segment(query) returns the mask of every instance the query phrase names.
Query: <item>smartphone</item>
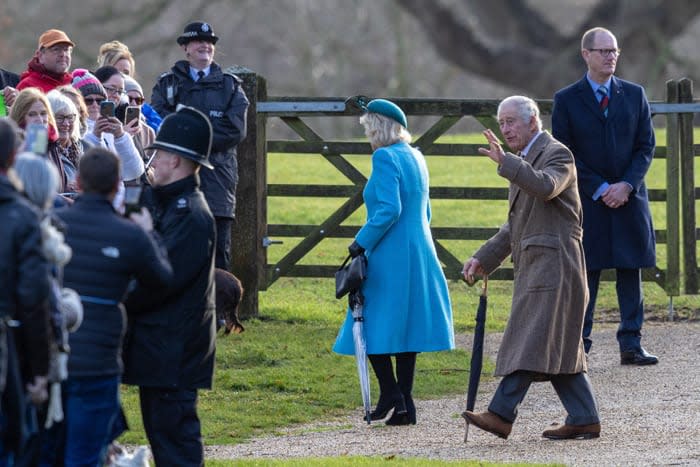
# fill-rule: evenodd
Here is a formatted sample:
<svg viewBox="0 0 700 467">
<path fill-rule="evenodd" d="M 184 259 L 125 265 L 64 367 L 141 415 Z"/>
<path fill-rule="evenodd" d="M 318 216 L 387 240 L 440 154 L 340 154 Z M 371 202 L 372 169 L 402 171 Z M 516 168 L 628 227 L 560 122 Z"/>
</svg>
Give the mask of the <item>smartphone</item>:
<svg viewBox="0 0 700 467">
<path fill-rule="evenodd" d="M 115 114 L 115 106 L 114 102 L 106 100 L 100 104 L 100 112 L 101 116 L 106 117 L 113 117 Z"/>
<path fill-rule="evenodd" d="M 140 119 L 141 112 L 141 108 L 138 106 L 127 106 L 124 120 L 124 124 L 129 124 L 132 120 L 136 119 Z"/>
<path fill-rule="evenodd" d="M 46 155 L 48 143 L 48 130 L 43 124 L 34 123 L 27 126 L 25 130 L 25 135 L 24 150 L 39 155 Z"/>
<path fill-rule="evenodd" d="M 125 217 L 129 217 L 131 213 L 136 212 L 140 212 L 141 209 L 140 200 L 142 189 L 142 185 L 126 185 L 125 188 L 124 203 L 125 207 L 124 214 Z"/>
<path fill-rule="evenodd" d="M 0 117 L 4 117 L 7 116 L 7 110 L 5 102 L 4 95 L 2 91 L 2 89 L 0 89 Z"/>
</svg>

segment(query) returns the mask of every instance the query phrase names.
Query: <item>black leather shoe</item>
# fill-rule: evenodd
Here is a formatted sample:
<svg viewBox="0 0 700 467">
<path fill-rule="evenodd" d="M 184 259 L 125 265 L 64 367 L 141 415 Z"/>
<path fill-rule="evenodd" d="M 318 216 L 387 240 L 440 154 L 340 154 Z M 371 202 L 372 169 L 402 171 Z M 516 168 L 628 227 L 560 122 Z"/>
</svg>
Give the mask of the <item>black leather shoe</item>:
<svg viewBox="0 0 700 467">
<path fill-rule="evenodd" d="M 645 349 L 641 348 L 639 350 L 623 352 L 621 352 L 621 365 L 636 365 L 640 366 L 657 364 L 659 360 L 656 356 L 647 353 Z"/>
</svg>

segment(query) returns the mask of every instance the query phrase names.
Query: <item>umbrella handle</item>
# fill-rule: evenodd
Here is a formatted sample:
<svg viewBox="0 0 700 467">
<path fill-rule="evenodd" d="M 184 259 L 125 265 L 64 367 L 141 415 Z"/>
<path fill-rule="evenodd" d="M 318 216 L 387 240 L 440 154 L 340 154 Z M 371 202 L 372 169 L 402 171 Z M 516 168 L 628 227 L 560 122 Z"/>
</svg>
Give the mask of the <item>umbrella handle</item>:
<svg viewBox="0 0 700 467">
<path fill-rule="evenodd" d="M 488 295 L 488 275 L 484 275 L 483 280 L 482 296 L 487 297 Z"/>
</svg>

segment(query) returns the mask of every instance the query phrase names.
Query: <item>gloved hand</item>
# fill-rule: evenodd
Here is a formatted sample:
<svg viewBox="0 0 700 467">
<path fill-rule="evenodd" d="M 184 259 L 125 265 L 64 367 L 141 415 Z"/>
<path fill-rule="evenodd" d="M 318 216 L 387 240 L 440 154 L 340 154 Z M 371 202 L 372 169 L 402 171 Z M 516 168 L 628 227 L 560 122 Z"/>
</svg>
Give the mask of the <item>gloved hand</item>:
<svg viewBox="0 0 700 467">
<path fill-rule="evenodd" d="M 352 258 L 354 258 L 364 253 L 365 249 L 355 241 L 354 241 L 349 245 L 348 249 L 349 253 L 350 254 Z"/>
</svg>

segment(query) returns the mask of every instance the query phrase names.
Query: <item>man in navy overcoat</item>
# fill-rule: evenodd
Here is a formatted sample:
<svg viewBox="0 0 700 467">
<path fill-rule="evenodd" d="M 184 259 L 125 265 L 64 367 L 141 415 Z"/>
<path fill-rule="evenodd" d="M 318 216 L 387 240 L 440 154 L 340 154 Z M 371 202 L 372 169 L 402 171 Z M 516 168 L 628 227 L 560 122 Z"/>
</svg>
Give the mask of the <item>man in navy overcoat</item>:
<svg viewBox="0 0 700 467">
<path fill-rule="evenodd" d="M 588 30 L 582 37 L 581 52 L 588 69 L 584 78 L 555 93 L 552 120 L 553 136 L 569 147 L 575 157 L 580 195 L 583 209 L 584 245 L 590 299 L 586 312 L 583 330 L 585 350 L 589 352 L 592 342 L 590 337 L 601 270 L 615 268 L 617 276 L 616 286 L 621 318 L 617 336 L 620 348 L 622 364 L 645 365 L 658 363 L 658 359 L 644 350 L 641 345 L 641 329 L 643 321 L 643 303 L 641 269 L 655 266 L 655 239 L 644 178 L 651 164 L 655 143 L 649 104 L 642 86 L 613 76 L 620 51 L 615 37 L 609 30 L 599 27 Z"/>
</svg>

